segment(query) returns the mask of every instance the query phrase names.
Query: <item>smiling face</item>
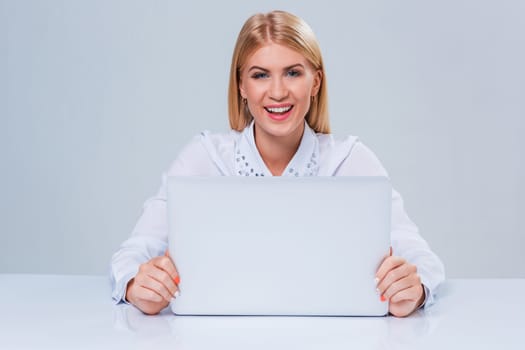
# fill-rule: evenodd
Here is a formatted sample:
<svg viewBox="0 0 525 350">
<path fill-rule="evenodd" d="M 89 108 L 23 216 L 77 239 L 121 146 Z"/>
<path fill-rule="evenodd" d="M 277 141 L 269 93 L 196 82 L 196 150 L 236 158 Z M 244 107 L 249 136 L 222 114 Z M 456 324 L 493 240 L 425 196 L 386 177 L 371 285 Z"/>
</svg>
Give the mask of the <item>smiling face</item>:
<svg viewBox="0 0 525 350">
<path fill-rule="evenodd" d="M 241 70 L 241 78 L 239 84 L 240 94 L 247 102 L 249 110 L 255 121 L 255 132 L 258 138 L 262 137 L 266 139 L 288 137 L 298 140 L 302 137 L 305 116 L 309 109 L 312 96 L 316 95 L 319 89 L 322 77 L 321 71 L 315 70 L 303 55 L 285 46 L 271 42 L 256 50 L 246 61 Z"/>
</svg>

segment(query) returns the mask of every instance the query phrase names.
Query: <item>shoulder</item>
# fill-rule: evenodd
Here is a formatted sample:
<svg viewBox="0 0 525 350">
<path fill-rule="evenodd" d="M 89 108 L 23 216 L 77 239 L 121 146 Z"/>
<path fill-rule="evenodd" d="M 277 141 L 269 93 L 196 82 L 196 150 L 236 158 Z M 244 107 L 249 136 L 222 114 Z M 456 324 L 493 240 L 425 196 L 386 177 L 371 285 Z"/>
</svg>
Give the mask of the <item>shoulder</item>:
<svg viewBox="0 0 525 350">
<path fill-rule="evenodd" d="M 233 154 L 234 145 L 239 136 L 239 132 L 233 131 L 222 133 L 215 133 L 205 130 L 194 136 L 181 150 L 175 160 L 171 165 L 169 171 L 169 175 L 189 176 L 193 175 L 195 176 L 202 175 L 200 176 L 216 175 L 225 171 L 224 159 L 228 159 L 228 154 Z"/>
<path fill-rule="evenodd" d="M 329 156 L 333 156 L 336 154 L 340 154 L 343 156 L 347 156 L 352 150 L 354 146 L 359 140 L 357 136 L 349 135 L 343 138 L 337 137 L 333 134 L 316 133 L 319 144 L 320 153 Z"/>
<path fill-rule="evenodd" d="M 203 130 L 200 134 L 196 136 L 201 144 L 203 145 L 208 152 L 215 152 L 219 154 L 222 154 L 231 152 L 240 137 L 241 133 L 234 130 L 230 130 L 229 132 L 218 133 L 214 133 L 207 130 Z"/>
<path fill-rule="evenodd" d="M 357 136 L 351 135 L 341 138 L 337 137 L 332 134 L 317 134 L 319 142 L 320 152 L 322 159 L 329 169 L 326 170 L 324 175 L 337 176 L 387 176 L 386 172 L 381 163 L 373 151 L 362 142 Z"/>
</svg>

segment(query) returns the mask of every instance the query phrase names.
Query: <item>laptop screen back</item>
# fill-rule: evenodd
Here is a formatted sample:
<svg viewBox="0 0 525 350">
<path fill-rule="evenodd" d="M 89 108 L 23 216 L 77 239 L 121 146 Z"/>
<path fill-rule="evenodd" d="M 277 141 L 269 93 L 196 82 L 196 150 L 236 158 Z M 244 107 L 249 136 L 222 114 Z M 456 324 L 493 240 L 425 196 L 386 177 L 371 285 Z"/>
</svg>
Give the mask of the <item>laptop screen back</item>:
<svg viewBox="0 0 525 350">
<path fill-rule="evenodd" d="M 168 206 L 169 250 L 181 276 L 180 289 L 181 295 L 170 305 L 176 314 L 199 315 L 275 315 L 378 316 L 387 314 L 388 304 L 380 302 L 374 279 L 375 273 L 390 247 L 391 185 L 386 177 L 306 177 L 300 178 L 280 177 L 264 178 L 242 177 L 169 177 L 168 182 Z"/>
</svg>

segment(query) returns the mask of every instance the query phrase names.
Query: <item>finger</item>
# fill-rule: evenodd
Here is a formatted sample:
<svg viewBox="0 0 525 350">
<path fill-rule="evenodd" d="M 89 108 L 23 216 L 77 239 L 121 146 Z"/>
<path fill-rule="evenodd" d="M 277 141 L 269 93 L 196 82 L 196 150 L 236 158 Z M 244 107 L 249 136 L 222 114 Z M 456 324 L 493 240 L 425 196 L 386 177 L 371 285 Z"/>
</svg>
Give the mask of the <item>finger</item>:
<svg viewBox="0 0 525 350">
<path fill-rule="evenodd" d="M 392 255 L 392 247 L 389 248 L 389 253 L 383 256 L 383 257 L 379 266 L 376 271 L 375 281 L 377 286 L 380 280 L 377 275 L 377 271 L 379 271 L 379 269 L 386 259 Z"/>
<path fill-rule="evenodd" d="M 385 259 L 380 266 L 376 273 L 376 279 L 377 283 L 384 279 L 388 272 L 392 270 L 405 263 L 406 262 L 403 258 L 395 256 L 390 256 Z"/>
<path fill-rule="evenodd" d="M 159 281 L 149 275 L 141 275 L 136 278 L 136 283 L 138 283 L 139 287 L 147 289 L 152 291 L 160 295 L 165 301 L 170 301 L 173 295 L 165 285 Z M 149 293 L 146 294 L 149 295 Z"/>
<path fill-rule="evenodd" d="M 390 298 L 390 302 L 395 304 L 396 303 L 404 302 L 405 301 L 410 301 L 417 302 L 421 297 L 421 286 L 415 285 L 413 285 L 410 287 L 399 291 Z"/>
<path fill-rule="evenodd" d="M 175 282 L 167 272 L 156 267 L 153 267 L 147 271 L 148 276 L 153 279 L 160 283 L 167 289 L 171 296 L 175 294 L 178 289 L 178 287 Z"/>
<path fill-rule="evenodd" d="M 420 277 L 416 274 L 411 274 L 394 282 L 384 290 L 382 294 L 386 300 L 389 300 L 395 295 L 401 291 L 421 284 Z"/>
<path fill-rule="evenodd" d="M 170 257 L 166 256 L 161 256 L 156 258 L 152 259 L 152 263 L 157 267 L 167 272 L 170 276 L 173 281 L 178 285 L 180 282 L 180 277 L 178 272 L 175 266 L 173 261 Z"/>
<path fill-rule="evenodd" d="M 412 274 L 416 274 L 417 272 L 415 265 L 410 264 L 406 263 L 406 262 L 398 266 L 387 272 L 386 276 L 381 280 L 377 287 L 378 291 L 382 294 L 394 283 Z"/>
<path fill-rule="evenodd" d="M 141 285 L 140 285 L 136 287 L 136 291 L 135 296 L 137 300 L 144 301 L 158 303 L 166 301 L 165 297 L 164 297 L 156 291 Z"/>
<path fill-rule="evenodd" d="M 140 265 L 139 270 L 135 278 L 138 284 L 155 290 L 167 298 L 166 293 L 162 293 L 162 290 L 167 290 L 167 293 L 170 294 L 170 298 L 175 294 L 178 288 L 177 287 L 169 274 L 155 265 L 152 259 L 150 261 L 144 264 Z M 152 286 L 150 281 L 151 279 L 155 281 L 160 284 L 163 288 L 156 288 Z"/>
<path fill-rule="evenodd" d="M 176 276 L 174 278 L 174 282 L 176 283 L 177 287 L 180 282 L 180 274 L 179 276 L 178 271 L 175 266 L 175 272 L 176 270 Z M 169 252 L 169 250 L 168 248 L 165 252 L 165 256 L 169 258 L 173 261 L 172 262 L 174 266 L 174 262 L 171 258 L 171 256 Z"/>
</svg>

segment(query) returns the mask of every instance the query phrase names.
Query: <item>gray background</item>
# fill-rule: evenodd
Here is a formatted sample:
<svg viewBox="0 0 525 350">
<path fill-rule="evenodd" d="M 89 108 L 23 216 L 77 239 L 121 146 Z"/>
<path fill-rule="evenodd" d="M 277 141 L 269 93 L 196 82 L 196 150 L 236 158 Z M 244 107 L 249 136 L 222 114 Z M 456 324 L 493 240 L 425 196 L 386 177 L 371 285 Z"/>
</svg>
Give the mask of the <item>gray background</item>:
<svg viewBox="0 0 525 350">
<path fill-rule="evenodd" d="M 142 203 L 157 191 L 161 175 L 185 143 L 200 130 L 227 131 L 226 96 L 229 66 L 234 42 L 244 20 L 253 13 L 277 8 L 288 10 L 306 19 L 318 36 L 325 59 L 333 130 L 338 135 L 355 134 L 378 154 L 406 202 L 407 211 L 446 266 L 448 277 L 525 277 L 524 167 L 525 97 L 525 2 L 452 0 L 428 2 L 415 1 L 270 1 L 256 4 L 245 1 L 190 2 L 162 1 L 0 1 L 0 64 L 0 150 L 1 160 L 0 187 L 0 272 L 103 274 L 108 270 L 110 256 L 129 235 L 141 211 Z"/>
</svg>

